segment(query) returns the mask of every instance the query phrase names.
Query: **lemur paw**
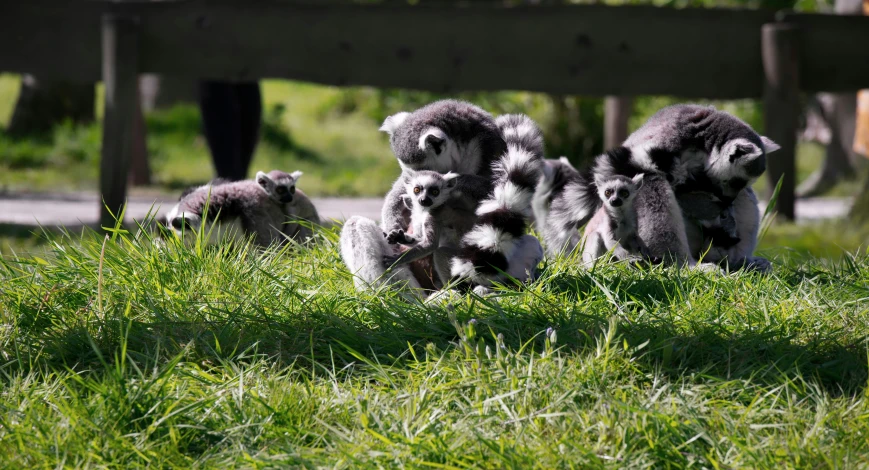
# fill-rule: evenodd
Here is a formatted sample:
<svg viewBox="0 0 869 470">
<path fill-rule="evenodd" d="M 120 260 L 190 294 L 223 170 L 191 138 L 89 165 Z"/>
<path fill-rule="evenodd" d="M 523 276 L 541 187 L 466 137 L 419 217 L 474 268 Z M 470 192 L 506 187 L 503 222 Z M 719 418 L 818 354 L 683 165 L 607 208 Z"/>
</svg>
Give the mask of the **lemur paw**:
<svg viewBox="0 0 869 470">
<path fill-rule="evenodd" d="M 400 229 L 396 229 L 387 234 L 386 235 L 387 242 L 390 244 L 398 244 L 402 243 L 406 240 L 406 236 L 404 230 Z"/>
</svg>

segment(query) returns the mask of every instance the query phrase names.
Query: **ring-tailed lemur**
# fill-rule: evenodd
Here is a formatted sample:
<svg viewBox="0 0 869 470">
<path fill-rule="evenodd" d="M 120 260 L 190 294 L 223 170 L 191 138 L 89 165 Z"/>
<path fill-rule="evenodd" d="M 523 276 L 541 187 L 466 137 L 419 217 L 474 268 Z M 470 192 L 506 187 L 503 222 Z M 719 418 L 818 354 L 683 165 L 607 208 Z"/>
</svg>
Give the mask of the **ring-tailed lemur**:
<svg viewBox="0 0 869 470">
<path fill-rule="evenodd" d="M 763 271 L 771 267 L 767 260 L 752 255 L 756 246 L 760 220 L 760 214 L 756 196 L 750 186 L 765 172 L 767 155 L 781 147 L 767 137 L 758 134 L 744 122 L 732 115 L 709 106 L 683 104 L 663 108 L 654 115 L 639 129 L 630 135 L 623 145 L 630 147 L 653 145 L 671 152 L 681 152 L 683 163 L 688 170 L 686 181 L 675 185 L 676 195 L 685 214 L 687 225 L 701 225 L 701 250 L 691 252 L 696 258 L 705 253 L 704 261 L 728 262 L 732 267 L 745 266 Z M 687 211 L 691 198 L 704 191 L 713 194 L 716 200 L 700 211 L 701 204 L 693 204 L 695 211 Z M 697 244 L 697 240 L 688 240 L 692 247 Z M 712 247 L 707 252 L 705 248 L 710 242 Z M 704 171 L 696 171 L 697 165 Z"/>
<path fill-rule="evenodd" d="M 404 112 L 388 117 L 379 130 L 389 134 L 391 147 L 402 170 L 428 170 L 440 173 L 452 172 L 472 178 L 461 178 L 457 183 L 456 189 L 478 200 L 484 199 L 492 187 L 492 164 L 507 151 L 507 145 L 494 119 L 489 113 L 470 103 L 454 100 L 440 100 L 427 105 L 411 113 Z M 385 232 L 408 227 L 409 213 L 402 199 L 409 174 L 403 171 L 388 194 L 383 208 L 381 224 Z"/>
<path fill-rule="evenodd" d="M 227 233 L 237 237 L 252 233 L 256 244 L 263 246 L 284 240 L 281 228 L 286 216 L 282 207 L 274 203 L 266 192 L 252 179 L 228 183 L 220 181 L 216 184 L 211 183 L 185 191 L 179 201 L 166 215 L 166 226 L 171 228 L 176 234 L 193 233 L 201 228 L 206 207 L 207 211 L 205 232 L 210 235 L 209 241 L 213 243 Z"/>
<path fill-rule="evenodd" d="M 492 186 L 491 163 L 506 151 L 506 144 L 492 116 L 474 104 L 453 100 L 443 100 L 431 103 L 411 113 L 404 112 L 388 117 L 379 129 L 390 136 L 390 145 L 402 169 L 402 173 L 386 196 L 382 211 L 381 228 L 376 238 L 370 238 L 374 232 L 369 228 L 374 222 L 355 217 L 345 223 L 341 233 L 342 258 L 353 275 L 357 277 L 357 288 L 379 285 L 386 274 L 381 262 L 384 254 L 396 254 L 397 245 L 387 245 L 384 235 L 395 230 L 409 230 L 410 211 L 406 208 L 402 199 L 410 173 L 415 170 L 429 170 L 441 173 L 453 172 L 459 174 L 455 192 L 467 195 L 468 199 L 479 201 L 486 197 Z M 411 268 L 416 268 L 416 272 L 426 272 L 431 264 L 431 258 L 425 258 L 406 266 L 400 266 L 393 269 L 389 275 L 402 277 L 401 271 L 406 271 L 412 277 Z M 442 281 L 426 274 L 415 279 L 416 286 L 437 287 Z M 366 246 L 361 250 L 351 250 L 350 246 Z M 378 255 L 372 255 L 376 250 L 382 250 Z"/>
<path fill-rule="evenodd" d="M 637 230 L 637 217 L 633 204 L 638 189 L 642 183 L 645 174 L 641 173 L 632 178 L 618 176 L 605 180 L 596 180 L 596 185 L 603 204 L 591 219 L 585 229 L 582 243 L 583 249 L 582 258 L 585 265 L 590 267 L 598 258 L 610 252 L 615 259 L 621 260 L 642 258 L 642 248 L 639 241 Z"/>
<path fill-rule="evenodd" d="M 748 202 L 753 196 L 749 185 L 765 171 L 766 154 L 779 148 L 774 142 L 757 134 L 746 124 L 733 116 L 710 107 L 694 105 L 675 105 L 661 110 L 630 136 L 623 145 L 596 158 L 593 165 L 573 177 L 560 192 L 553 192 L 550 212 L 544 231 L 547 248 L 552 254 L 574 247 L 576 239 L 575 230 L 587 222 L 600 205 L 593 179 L 615 175 L 632 176 L 641 173 L 664 175 L 671 188 L 645 183 L 636 201 L 641 240 L 644 232 L 653 239 L 643 240 L 647 245 L 671 246 L 673 240 L 659 240 L 656 236 L 680 233 L 677 258 L 692 264 L 699 253 L 689 247 L 702 243 L 688 243 L 682 214 L 695 221 L 706 221 L 711 228 L 731 203 L 737 232 L 729 241 L 740 240 L 726 252 L 732 263 L 749 258 L 756 242 L 757 226 L 752 220 L 755 216 Z M 648 201 L 656 203 L 646 211 L 642 194 L 658 194 Z M 668 210 L 677 194 L 681 196 L 677 211 Z M 644 227 L 644 221 L 656 224 L 652 227 Z M 682 251 L 690 255 L 686 258 L 681 255 Z"/>
<path fill-rule="evenodd" d="M 493 163 L 508 152 L 503 132 L 489 113 L 469 103 L 453 100 L 444 100 L 432 103 L 412 113 L 399 113 L 387 118 L 379 130 L 389 133 L 391 147 L 403 171 L 386 197 L 382 213 L 381 227 L 384 233 L 408 229 L 410 212 L 404 205 L 402 198 L 410 170 L 429 170 L 441 173 L 453 172 L 460 174 L 453 193 L 468 196 L 451 200 L 451 205 L 469 201 L 476 202 L 487 198 L 493 187 Z M 363 279 L 356 285 L 370 285 L 384 275 L 382 264 L 370 265 L 369 250 L 362 250 L 358 256 L 348 247 L 370 245 L 371 249 L 386 248 L 377 259 L 382 259 L 382 255 L 393 253 L 394 249 L 381 240 L 366 240 L 372 233 L 367 222 L 353 217 L 353 223 L 346 223 L 341 233 L 342 255 L 344 262 L 353 274 Z M 475 205 L 466 209 L 477 210 Z"/>
<path fill-rule="evenodd" d="M 390 232 L 387 236 L 387 243 L 411 246 L 408 250 L 400 254 L 388 254 L 384 256 L 384 264 L 388 268 L 398 264 L 405 264 L 425 256 L 433 255 L 434 268 L 440 279 L 450 279 L 450 260 L 458 250 L 462 235 L 471 229 L 476 219 L 474 212 L 455 208 L 455 204 L 449 204 L 459 176 L 454 173 L 441 174 L 433 171 L 420 171 L 412 174 L 407 186 L 407 192 L 403 197 L 404 202 L 411 211 L 411 220 L 412 236 L 400 229 Z"/>
<path fill-rule="evenodd" d="M 297 170 L 290 174 L 279 170 L 272 170 L 267 174 L 261 171 L 256 174 L 256 182 L 276 204 L 283 208 L 288 220 L 284 224 L 282 228 L 284 234 L 293 239 L 302 242 L 310 239 L 313 235 L 312 225 L 318 225 L 322 223 L 315 206 L 303 191 L 296 186 L 303 173 Z"/>
</svg>

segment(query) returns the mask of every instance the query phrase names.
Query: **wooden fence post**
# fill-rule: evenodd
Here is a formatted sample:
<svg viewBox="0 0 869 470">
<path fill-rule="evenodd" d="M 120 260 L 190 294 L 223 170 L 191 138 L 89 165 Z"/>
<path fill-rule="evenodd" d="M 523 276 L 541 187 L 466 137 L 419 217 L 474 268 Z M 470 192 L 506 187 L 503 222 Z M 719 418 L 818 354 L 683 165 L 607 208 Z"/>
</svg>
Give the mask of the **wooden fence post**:
<svg viewBox="0 0 869 470">
<path fill-rule="evenodd" d="M 105 14 L 102 20 L 102 74 L 105 92 L 104 114 L 100 170 L 100 187 L 102 199 L 100 207 L 100 222 L 103 227 L 113 227 L 115 222 L 112 212 L 117 217 L 126 201 L 128 180 L 128 171 L 133 150 L 134 116 L 137 111 L 138 93 L 138 20 L 134 17 Z"/>
<path fill-rule="evenodd" d="M 634 100 L 632 96 L 606 96 L 604 104 L 604 149 L 610 149 L 620 145 L 628 138 L 628 123 L 633 107 Z"/>
<path fill-rule="evenodd" d="M 799 94 L 800 89 L 799 76 L 799 26 L 782 22 L 762 25 L 762 54 L 765 77 L 764 98 L 764 123 L 766 136 L 780 145 L 782 148 L 768 157 L 767 172 L 770 187 L 774 189 L 779 179 L 783 176 L 783 181 L 776 208 L 777 212 L 790 221 L 795 219 L 796 141 L 800 111 Z"/>
</svg>

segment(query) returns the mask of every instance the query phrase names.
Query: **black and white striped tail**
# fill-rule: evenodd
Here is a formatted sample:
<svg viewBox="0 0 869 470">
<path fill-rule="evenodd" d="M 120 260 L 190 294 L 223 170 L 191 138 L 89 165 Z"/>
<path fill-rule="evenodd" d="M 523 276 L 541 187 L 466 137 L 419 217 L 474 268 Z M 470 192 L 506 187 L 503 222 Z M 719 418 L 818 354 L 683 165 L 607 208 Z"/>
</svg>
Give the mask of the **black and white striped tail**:
<svg viewBox="0 0 869 470">
<path fill-rule="evenodd" d="M 531 204 L 535 189 L 542 173 L 543 151 L 543 140 L 542 133 L 536 123 L 525 115 L 504 115 L 495 120 L 507 144 L 507 152 L 493 164 L 494 183 L 492 192 L 487 199 L 483 200 L 477 210 L 478 222 L 463 238 L 461 252 L 451 263 L 451 275 L 457 280 L 487 287 L 500 278 L 502 272 L 506 272 L 519 240 L 527 231 L 529 221 L 532 216 Z"/>
</svg>

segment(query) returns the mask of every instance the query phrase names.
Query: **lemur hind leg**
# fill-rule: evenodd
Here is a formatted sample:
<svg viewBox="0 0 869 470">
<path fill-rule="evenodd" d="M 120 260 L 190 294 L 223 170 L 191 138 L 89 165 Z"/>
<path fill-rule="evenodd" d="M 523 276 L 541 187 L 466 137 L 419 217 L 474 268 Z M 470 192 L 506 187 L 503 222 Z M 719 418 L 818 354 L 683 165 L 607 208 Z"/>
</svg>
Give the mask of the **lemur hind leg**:
<svg viewBox="0 0 869 470">
<path fill-rule="evenodd" d="M 419 284 L 408 266 L 404 265 L 387 270 L 383 265 L 383 257 L 387 254 L 395 254 L 396 247 L 388 244 L 379 225 L 372 220 L 358 216 L 353 216 L 344 223 L 340 238 L 341 257 L 354 278 L 354 285 L 358 291 L 376 290 L 385 285 L 393 285 L 397 288 L 407 288 L 417 296 L 421 295 Z"/>
</svg>

